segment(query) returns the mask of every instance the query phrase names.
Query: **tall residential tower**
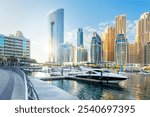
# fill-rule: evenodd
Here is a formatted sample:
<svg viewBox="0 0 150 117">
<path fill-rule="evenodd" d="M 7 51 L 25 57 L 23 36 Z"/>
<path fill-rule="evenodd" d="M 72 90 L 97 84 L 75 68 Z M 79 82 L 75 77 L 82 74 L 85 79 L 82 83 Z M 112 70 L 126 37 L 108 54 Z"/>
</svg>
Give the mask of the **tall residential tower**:
<svg viewBox="0 0 150 117">
<path fill-rule="evenodd" d="M 143 13 L 140 18 L 138 22 L 137 22 L 136 37 L 137 44 L 138 46 L 138 51 L 137 49 L 138 55 L 138 62 L 142 64 L 144 64 L 144 45 L 147 44 L 148 41 L 150 41 L 150 12 L 145 12 L 147 13 Z"/>
<path fill-rule="evenodd" d="M 126 15 L 118 15 L 120 16 L 116 16 L 116 35 L 119 34 L 121 34 L 123 31 L 123 33 L 126 39 Z"/>
<path fill-rule="evenodd" d="M 115 44 L 115 51 L 116 55 L 115 53 L 116 59 L 116 61 L 117 65 L 121 66 L 121 67 L 127 63 L 127 40 L 124 35 L 125 34 L 117 34 L 117 36 Z"/>
<path fill-rule="evenodd" d="M 114 52 L 115 46 L 114 48 L 115 38 L 116 38 L 115 35 L 115 27 L 111 26 L 108 26 L 103 34 L 103 44 L 104 58 L 103 60 L 106 61 L 114 61 Z"/>
</svg>

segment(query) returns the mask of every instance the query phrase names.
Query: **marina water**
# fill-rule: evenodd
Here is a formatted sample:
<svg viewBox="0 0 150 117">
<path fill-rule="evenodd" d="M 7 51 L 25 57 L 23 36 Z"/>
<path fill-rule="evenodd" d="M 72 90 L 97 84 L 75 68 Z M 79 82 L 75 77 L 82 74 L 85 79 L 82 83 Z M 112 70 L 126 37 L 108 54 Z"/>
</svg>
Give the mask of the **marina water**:
<svg viewBox="0 0 150 117">
<path fill-rule="evenodd" d="M 121 82 L 120 84 L 109 84 L 105 83 L 101 84 L 88 82 L 79 81 L 71 80 L 62 80 L 44 81 L 47 82 L 51 85 L 54 85 L 64 90 L 73 95 L 77 96 L 79 99 L 84 100 L 149 100 L 150 98 L 150 75 L 138 75 L 135 73 L 127 73 L 127 76 L 130 78 L 126 80 Z M 49 75 L 47 74 L 41 73 L 43 74 L 38 73 L 34 73 L 34 75 L 32 75 L 36 77 L 39 76 L 39 77 L 44 76 L 49 77 Z"/>
</svg>

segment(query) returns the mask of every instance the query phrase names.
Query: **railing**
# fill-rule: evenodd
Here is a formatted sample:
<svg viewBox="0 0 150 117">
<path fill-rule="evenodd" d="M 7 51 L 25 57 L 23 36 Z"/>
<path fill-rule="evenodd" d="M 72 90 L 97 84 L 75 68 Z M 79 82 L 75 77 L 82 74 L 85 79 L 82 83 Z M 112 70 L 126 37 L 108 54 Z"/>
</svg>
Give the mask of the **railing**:
<svg viewBox="0 0 150 117">
<path fill-rule="evenodd" d="M 10 67 L 7 69 L 9 69 L 15 72 L 20 75 L 20 76 L 24 82 L 25 90 L 25 98 L 23 99 L 28 100 L 39 100 L 39 98 L 35 90 L 33 85 L 28 77 L 20 68 L 16 67 Z"/>
</svg>

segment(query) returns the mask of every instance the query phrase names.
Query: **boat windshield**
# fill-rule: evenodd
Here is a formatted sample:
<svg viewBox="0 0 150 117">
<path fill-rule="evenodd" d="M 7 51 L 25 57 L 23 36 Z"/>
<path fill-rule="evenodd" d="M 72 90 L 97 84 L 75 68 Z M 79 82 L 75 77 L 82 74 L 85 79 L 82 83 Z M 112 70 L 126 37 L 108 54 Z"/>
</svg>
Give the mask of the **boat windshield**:
<svg viewBox="0 0 150 117">
<path fill-rule="evenodd" d="M 111 73 L 109 70 L 94 70 L 94 71 L 98 72 L 102 73 L 100 72 Z"/>
<path fill-rule="evenodd" d="M 86 74 L 97 74 L 95 72 L 91 71 L 87 71 Z"/>
</svg>

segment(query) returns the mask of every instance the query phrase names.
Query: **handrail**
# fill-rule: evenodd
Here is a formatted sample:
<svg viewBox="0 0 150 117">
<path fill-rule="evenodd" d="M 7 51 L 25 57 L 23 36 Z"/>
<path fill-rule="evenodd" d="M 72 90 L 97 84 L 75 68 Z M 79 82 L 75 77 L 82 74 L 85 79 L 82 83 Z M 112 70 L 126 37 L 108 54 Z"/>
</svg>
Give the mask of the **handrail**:
<svg viewBox="0 0 150 117">
<path fill-rule="evenodd" d="M 24 72 L 18 68 L 14 67 L 9 67 L 9 69 L 15 72 L 20 75 L 20 76 L 24 82 L 25 90 L 25 100 L 28 100 L 28 89 L 26 77 Z"/>
<path fill-rule="evenodd" d="M 29 91 L 28 94 L 30 91 L 31 95 L 28 95 L 28 99 L 33 99 L 31 100 L 35 99 L 39 100 L 39 98 L 37 92 L 36 92 L 32 83 L 28 77 L 29 76 L 25 75 L 27 80 L 28 87 Z M 30 90 L 31 88 L 31 92 Z"/>
<path fill-rule="evenodd" d="M 7 69 L 9 69 L 15 72 L 20 75 L 20 76 L 24 82 L 25 90 L 25 100 L 35 100 L 35 99 L 39 100 L 39 98 L 36 92 L 32 83 L 28 77 L 20 68 L 16 67 L 10 67 Z"/>
</svg>

